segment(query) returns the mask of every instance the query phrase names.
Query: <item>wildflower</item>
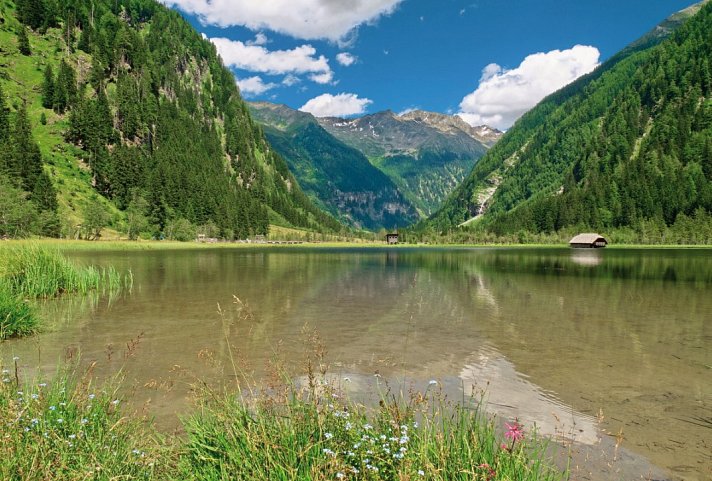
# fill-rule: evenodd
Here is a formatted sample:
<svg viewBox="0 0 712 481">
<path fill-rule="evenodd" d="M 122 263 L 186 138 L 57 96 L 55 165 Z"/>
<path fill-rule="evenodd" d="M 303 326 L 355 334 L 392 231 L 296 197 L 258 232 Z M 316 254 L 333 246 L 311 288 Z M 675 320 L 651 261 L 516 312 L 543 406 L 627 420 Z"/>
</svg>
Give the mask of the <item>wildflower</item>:
<svg viewBox="0 0 712 481">
<path fill-rule="evenodd" d="M 352 428 L 352 424 L 350 422 L 346 422 L 345 427 L 346 430 L 350 430 Z"/>
<path fill-rule="evenodd" d="M 22 391 L 18 391 L 17 394 L 17 395 L 21 397 L 21 395 L 22 397 L 24 393 Z"/>
<path fill-rule="evenodd" d="M 3 369 L 2 372 L 3 375 L 6 375 L 10 373 L 11 372 L 7 369 Z"/>
<path fill-rule="evenodd" d="M 132 452 L 133 454 L 138 455 L 141 453 L 140 450 L 136 449 L 133 449 Z"/>
<path fill-rule="evenodd" d="M 399 444 L 405 444 L 409 441 L 409 437 L 405 435 L 399 439 Z"/>
<path fill-rule="evenodd" d="M 31 418 L 31 422 L 34 426 L 35 425 L 39 423 L 39 419 L 37 418 L 33 418 L 32 420 Z"/>
<path fill-rule="evenodd" d="M 82 418 L 80 422 L 82 423 L 80 424 L 87 424 L 88 422 L 89 421 L 85 418 Z"/>
<path fill-rule="evenodd" d="M 400 427 L 401 431 L 406 431 L 408 430 L 408 426 L 406 425 L 401 425 Z"/>
<path fill-rule="evenodd" d="M 43 387 L 42 388 L 47 386 L 47 383 L 42 383 L 38 384 L 39 387 Z"/>
<path fill-rule="evenodd" d="M 62 424 L 64 422 L 63 418 L 58 418 L 57 421 L 57 423 Z"/>
<path fill-rule="evenodd" d="M 328 432 L 326 433 L 325 434 L 325 438 L 328 440 L 332 438 L 333 438 L 333 434 Z"/>
<path fill-rule="evenodd" d="M 50 412 L 51 411 L 55 411 L 56 410 L 56 406 L 53 405 L 49 407 Z"/>
<path fill-rule="evenodd" d="M 366 424 L 362 427 L 367 431 L 372 429 L 373 427 L 373 426 L 369 424 Z"/>
<path fill-rule="evenodd" d="M 89 394 L 88 398 L 89 400 L 93 400 L 95 398 L 95 394 Z"/>
<path fill-rule="evenodd" d="M 39 396 L 37 395 L 39 394 L 33 393 L 31 396 L 32 399 L 34 400 L 38 399 Z"/>
<path fill-rule="evenodd" d="M 336 456 L 336 453 L 330 449 L 326 448 L 325 448 L 321 451 L 325 454 L 329 456 L 334 457 Z"/>
<path fill-rule="evenodd" d="M 524 433 L 520 424 L 516 420 L 513 424 L 505 423 L 507 430 L 504 437 L 513 441 L 518 441 L 524 438 Z"/>
<path fill-rule="evenodd" d="M 421 470 L 423 469 L 419 470 L 418 469 L 417 474 L 420 476 L 424 476 L 425 474 L 423 470 Z"/>
<path fill-rule="evenodd" d="M 338 472 L 337 471 L 336 476 L 339 479 L 343 479 L 345 476 L 346 475 L 342 472 Z"/>
<path fill-rule="evenodd" d="M 67 437 L 69 437 L 69 439 L 75 439 L 76 437 L 76 435 L 75 434 L 71 434 Z"/>
<path fill-rule="evenodd" d="M 429 383 L 430 386 L 436 385 L 439 383 L 435 380 L 430 380 Z"/>
<path fill-rule="evenodd" d="M 117 405 L 119 404 L 120 400 L 116 399 L 112 401 L 112 404 L 116 406 Z"/>
<path fill-rule="evenodd" d="M 18 361 L 21 359 L 17 356 L 13 356 L 12 360 L 14 361 Z"/>
<path fill-rule="evenodd" d="M 414 422 L 413 424 L 413 428 L 416 429 L 420 426 L 419 425 L 418 422 Z"/>
</svg>

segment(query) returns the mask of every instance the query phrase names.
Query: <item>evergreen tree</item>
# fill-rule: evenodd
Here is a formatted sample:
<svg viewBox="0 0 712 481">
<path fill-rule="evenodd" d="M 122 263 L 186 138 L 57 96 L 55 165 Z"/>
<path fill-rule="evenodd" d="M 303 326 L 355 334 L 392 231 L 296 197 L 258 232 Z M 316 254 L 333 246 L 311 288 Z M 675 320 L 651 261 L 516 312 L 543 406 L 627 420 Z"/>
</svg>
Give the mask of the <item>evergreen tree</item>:
<svg viewBox="0 0 712 481">
<path fill-rule="evenodd" d="M 32 53 L 28 35 L 26 27 L 23 25 L 19 27 L 18 34 L 18 48 L 21 54 L 29 57 Z"/>
<path fill-rule="evenodd" d="M 4 92 L 0 83 L 0 147 L 6 142 L 10 135 L 10 131 L 9 112 L 6 105 L 6 101 Z"/>
<path fill-rule="evenodd" d="M 50 64 L 48 64 L 44 72 L 44 78 L 42 86 L 42 103 L 43 107 L 48 109 L 52 109 L 54 104 L 55 98 L 55 78 L 53 70 Z"/>
<path fill-rule="evenodd" d="M 76 75 L 74 70 L 66 61 L 62 60 L 54 87 L 54 103 L 53 101 L 54 110 L 59 113 L 63 113 L 67 110 L 72 107 L 77 98 L 78 93 L 77 86 Z"/>
<path fill-rule="evenodd" d="M 46 9 L 44 0 L 17 0 L 17 14 L 20 21 L 34 30 L 40 29 L 44 25 L 46 18 Z"/>
</svg>

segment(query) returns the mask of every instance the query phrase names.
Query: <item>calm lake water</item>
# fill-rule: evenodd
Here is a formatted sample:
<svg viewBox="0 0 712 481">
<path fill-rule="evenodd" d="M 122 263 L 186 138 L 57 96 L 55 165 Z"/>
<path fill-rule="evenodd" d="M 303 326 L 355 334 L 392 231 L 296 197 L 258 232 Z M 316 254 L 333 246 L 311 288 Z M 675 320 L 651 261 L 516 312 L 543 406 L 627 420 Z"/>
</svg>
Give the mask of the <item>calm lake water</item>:
<svg viewBox="0 0 712 481">
<path fill-rule="evenodd" d="M 137 403 L 144 403 L 162 427 L 177 426 L 177 414 L 189 411 L 189 387 L 196 377 L 217 379 L 221 372 L 215 364 L 229 363 L 229 343 L 238 362 L 259 379 L 270 360 L 278 357 L 297 370 L 306 357 L 305 331 L 315 330 L 327 352 L 326 359 L 346 389 L 362 395 L 374 392 L 387 379 L 395 389 L 429 389 L 431 379 L 456 400 L 475 389 L 486 389 L 489 409 L 503 419 L 518 418 L 529 426 L 535 422 L 543 433 L 574 438 L 573 479 L 639 479 L 643 476 L 699 481 L 712 479 L 712 250 L 586 250 L 517 248 L 439 249 L 378 248 L 356 249 L 239 248 L 231 249 L 71 254 L 80 262 L 131 269 L 135 278 L 133 290 L 112 298 L 49 301 L 42 309 L 52 321 L 51 330 L 33 338 L 3 343 L 0 353 L 6 364 L 11 356 L 19 355 L 23 369 L 51 372 L 59 360 L 80 354 L 84 363 L 96 360 L 98 372 L 107 374 L 123 368 Z M 245 303 L 241 312 L 235 307 L 233 295 Z"/>
</svg>

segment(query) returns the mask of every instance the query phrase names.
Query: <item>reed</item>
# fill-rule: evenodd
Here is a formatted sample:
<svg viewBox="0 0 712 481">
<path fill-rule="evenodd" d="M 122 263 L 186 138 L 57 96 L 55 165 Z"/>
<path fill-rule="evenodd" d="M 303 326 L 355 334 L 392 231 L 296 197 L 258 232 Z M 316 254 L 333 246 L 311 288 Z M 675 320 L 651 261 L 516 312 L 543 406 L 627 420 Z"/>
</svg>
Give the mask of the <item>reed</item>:
<svg viewBox="0 0 712 481">
<path fill-rule="evenodd" d="M 0 341 L 12 337 L 19 337 L 32 334 L 37 330 L 38 324 L 38 320 L 34 310 L 28 302 L 12 293 L 8 286 L 0 282 Z"/>
<path fill-rule="evenodd" d="M 69 260 L 56 249 L 36 244 L 24 244 L 5 249 L 3 259 L 0 263 L 0 279 L 8 285 L 10 290 L 18 295 L 33 298 L 46 298 L 55 297 L 65 293 L 85 294 L 91 291 L 116 291 L 125 286 L 130 287 L 132 276 L 121 276 L 113 267 L 105 268 L 99 268 L 92 266 L 78 266 Z"/>
</svg>

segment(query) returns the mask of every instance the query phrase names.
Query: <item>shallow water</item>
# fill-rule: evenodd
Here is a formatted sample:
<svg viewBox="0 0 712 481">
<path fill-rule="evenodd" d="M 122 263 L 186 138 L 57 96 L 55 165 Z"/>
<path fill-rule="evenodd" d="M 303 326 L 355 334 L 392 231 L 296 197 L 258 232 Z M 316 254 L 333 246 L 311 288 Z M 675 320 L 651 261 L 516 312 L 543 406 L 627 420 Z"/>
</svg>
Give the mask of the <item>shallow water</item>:
<svg viewBox="0 0 712 481">
<path fill-rule="evenodd" d="M 134 289 L 114 298 L 72 299 L 48 302 L 42 309 L 53 320 L 52 329 L 34 338 L 4 343 L 0 352 L 4 361 L 17 354 L 26 370 L 38 368 L 50 373 L 60 359 L 81 354 L 83 362 L 98 361 L 98 371 L 107 374 L 122 368 L 139 401 L 146 401 L 148 410 L 165 428 L 177 425 L 176 414 L 188 411 L 189 385 L 197 377 L 214 379 L 223 376 L 218 364 L 230 365 L 230 347 L 240 369 L 252 370 L 259 379 L 271 359 L 280 358 L 296 369 L 305 359 L 307 331 L 317 331 L 332 372 L 350 381 L 346 389 L 357 392 L 376 390 L 376 383 L 388 379 L 396 389 L 428 389 L 432 379 L 457 400 L 474 388 L 486 390 L 490 408 L 503 418 L 535 423 L 543 433 L 575 440 L 574 479 L 637 479 L 647 475 L 694 481 L 712 479 L 712 250 L 593 250 L 503 248 L 497 249 L 351 249 L 244 248 L 232 249 L 72 254 L 81 262 L 111 266 L 134 272 Z M 233 296 L 244 303 L 240 311 Z"/>
</svg>

